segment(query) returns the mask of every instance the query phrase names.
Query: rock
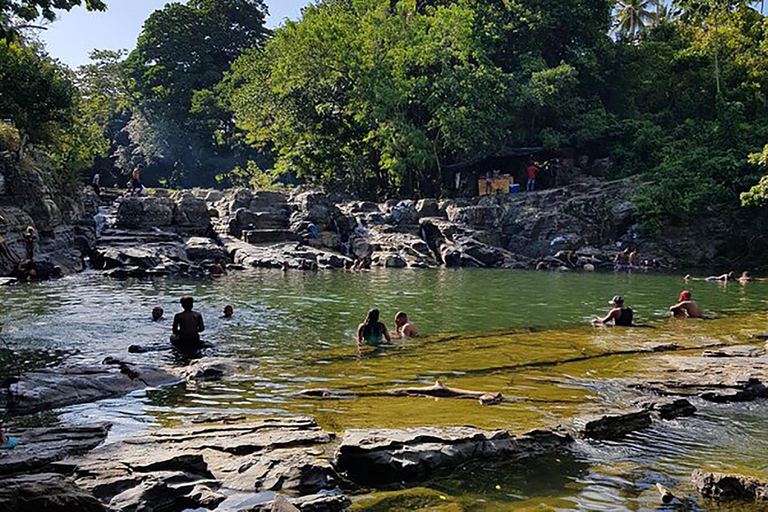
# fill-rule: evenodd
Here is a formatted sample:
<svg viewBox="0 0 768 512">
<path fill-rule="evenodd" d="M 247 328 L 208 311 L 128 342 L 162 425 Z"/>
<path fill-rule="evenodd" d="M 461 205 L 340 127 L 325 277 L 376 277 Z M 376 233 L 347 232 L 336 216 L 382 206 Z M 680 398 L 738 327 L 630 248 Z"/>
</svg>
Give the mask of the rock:
<svg viewBox="0 0 768 512">
<path fill-rule="evenodd" d="M 156 368 L 145 366 L 125 364 L 119 366 L 93 366 L 84 365 L 61 367 L 39 370 L 23 374 L 16 386 L 15 400 L 10 404 L 9 411 L 14 414 L 26 414 L 109 398 L 121 396 L 140 389 L 172 385 L 180 382 L 179 378 Z"/>
<path fill-rule="evenodd" d="M 209 238 L 199 237 L 191 237 L 185 241 L 185 250 L 188 259 L 193 261 L 200 262 L 207 260 L 212 261 L 217 261 L 222 260 L 226 262 L 230 260 L 229 254 L 224 247 L 218 244 Z"/>
<path fill-rule="evenodd" d="M 634 405 L 646 410 L 657 413 L 660 419 L 669 420 L 684 417 L 692 416 L 698 410 L 687 399 L 681 398 L 676 399 L 666 398 L 650 398 L 637 401 Z"/>
<path fill-rule="evenodd" d="M 574 419 L 572 425 L 573 430 L 578 437 L 599 440 L 614 440 L 619 439 L 634 431 L 646 428 L 651 425 L 651 417 L 649 412 L 645 410 L 639 409 L 638 410 L 620 411 L 580 416 Z"/>
<path fill-rule="evenodd" d="M 289 230 L 273 229 L 257 229 L 255 230 L 244 230 L 242 233 L 242 237 L 245 242 L 252 244 L 272 244 L 289 241 L 299 241 L 299 238 L 296 234 Z"/>
<path fill-rule="evenodd" d="M 154 197 L 127 197 L 121 199 L 118 206 L 116 219 L 116 223 L 118 227 L 130 229 L 144 229 L 156 227 L 162 228 L 171 226 L 174 221 L 175 202 L 170 198 Z"/>
<path fill-rule="evenodd" d="M 702 353 L 702 357 L 745 357 L 749 358 L 765 356 L 766 354 L 766 350 L 760 347 L 745 345 L 738 346 L 728 346 L 720 348 L 716 350 L 707 350 Z"/>
<path fill-rule="evenodd" d="M 206 193 L 204 200 L 209 203 L 216 202 L 222 200 L 224 197 L 224 193 L 220 191 L 216 190 L 211 190 Z"/>
<path fill-rule="evenodd" d="M 51 463 L 71 455 L 82 454 L 95 448 L 103 442 L 107 437 L 110 425 L 105 423 L 86 425 L 65 425 L 50 427 L 28 429 L 13 433 L 19 440 L 19 445 L 14 449 L 5 453 L 4 457 L 0 458 L 0 475 L 6 475 L 41 471 Z M 0 481 L 5 481 L 5 476 Z"/>
<path fill-rule="evenodd" d="M 762 397 L 768 397 L 768 356 L 750 357 L 706 357 L 663 355 L 649 360 L 648 375 L 631 385 L 631 387 L 663 396 L 697 396 L 708 401 L 717 402 L 749 401 Z M 742 353 L 752 353 L 749 349 Z M 734 354 L 734 348 L 729 352 Z"/>
<path fill-rule="evenodd" d="M 336 487 L 339 479 L 324 453 L 332 435 L 320 429 L 313 419 L 296 417 L 244 422 L 231 425 L 212 425 L 162 429 L 137 437 L 104 446 L 81 457 L 64 460 L 53 465 L 53 469 L 70 475 L 79 487 L 92 493 L 114 510 L 141 510 L 158 509 L 176 511 L 200 508 L 215 508 L 225 498 L 220 489 L 250 493 L 287 492 L 304 497 L 291 500 L 302 510 L 323 510 L 323 508 L 308 508 L 314 501 L 318 507 L 324 502 L 320 496 L 311 496 L 320 491 L 325 493 Z M 327 503 L 338 502 L 338 497 Z M 325 510 L 342 510 L 338 507 Z"/>
<path fill-rule="evenodd" d="M 729 474 L 694 470 L 691 477 L 694 486 L 701 495 L 707 498 L 722 501 L 740 500 L 745 501 L 768 501 L 768 477 L 762 479 L 738 474 Z"/>
<path fill-rule="evenodd" d="M 302 245 L 295 242 L 256 246 L 233 238 L 221 237 L 222 242 L 227 250 L 232 256 L 235 263 L 248 267 L 267 268 L 282 268 L 285 262 L 290 269 L 311 270 L 322 264 L 334 268 L 343 268 L 349 258 L 327 251 Z"/>
<path fill-rule="evenodd" d="M 183 369 L 181 377 L 188 382 L 199 382 L 219 380 L 227 376 L 230 376 L 236 373 L 238 367 L 229 360 L 222 358 L 206 358 L 193 361 Z"/>
<path fill-rule="evenodd" d="M 436 199 L 420 199 L 416 204 L 415 209 L 420 217 L 436 217 L 441 215 L 440 209 L 438 203 Z"/>
<path fill-rule="evenodd" d="M 241 512 L 292 512 L 298 510 L 302 512 L 339 512 L 347 510 L 351 502 L 347 497 L 339 494 L 317 494 L 288 499 L 282 496 L 277 496 L 274 501 L 270 502 L 262 503 Z"/>
<path fill-rule="evenodd" d="M 0 480 L 0 512 L 104 512 L 108 510 L 94 496 L 84 492 L 71 482 L 59 474 L 41 474 L 27 475 L 12 477 L 6 477 Z"/>
<path fill-rule="evenodd" d="M 552 431 L 536 430 L 520 436 L 513 436 L 505 431 L 486 431 L 471 427 L 422 428 L 349 430 L 345 433 L 335 455 L 335 465 L 348 478 L 358 483 L 374 483 L 424 480 L 439 471 L 452 469 L 467 462 L 492 458 L 521 459 L 537 456 L 563 446 L 569 440 L 567 436 Z"/>
<path fill-rule="evenodd" d="M 176 231 L 189 235 L 203 236 L 209 233 L 211 226 L 211 220 L 207 205 L 205 201 L 196 197 L 190 193 L 184 193 L 178 199 L 175 206 L 173 214 L 173 223 Z"/>
</svg>

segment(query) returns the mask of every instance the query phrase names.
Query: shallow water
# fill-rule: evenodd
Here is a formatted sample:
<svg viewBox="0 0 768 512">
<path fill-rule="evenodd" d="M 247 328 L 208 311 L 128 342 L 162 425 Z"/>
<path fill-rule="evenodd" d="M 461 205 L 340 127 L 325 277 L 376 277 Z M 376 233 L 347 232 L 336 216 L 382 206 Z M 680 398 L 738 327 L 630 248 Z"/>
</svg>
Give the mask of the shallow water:
<svg viewBox="0 0 768 512">
<path fill-rule="evenodd" d="M 635 397 L 625 392 L 620 380 L 647 370 L 646 355 L 631 352 L 652 342 L 698 346 L 708 341 L 747 342 L 750 335 L 767 329 L 768 284 L 683 283 L 679 276 L 651 274 L 562 274 L 464 269 L 460 270 L 303 273 L 268 271 L 237 273 L 218 280 L 111 281 L 93 273 L 42 284 L 0 289 L 0 316 L 6 323 L 4 337 L 21 355 L 25 367 L 59 363 L 62 359 L 98 361 L 110 355 L 148 363 L 175 364 L 166 353 L 127 355 L 128 345 L 165 343 L 179 296 L 192 293 L 207 323 L 206 339 L 215 343 L 219 354 L 246 361 L 247 368 L 232 381 L 193 388 L 171 388 L 65 409 L 64 416 L 81 421 L 109 419 L 114 422 L 113 440 L 156 424 L 173 425 L 200 414 L 313 415 L 326 428 L 337 431 L 350 428 L 469 424 L 521 432 L 540 426 L 550 426 L 607 403 L 626 404 Z M 413 490 L 392 489 L 357 498 L 356 507 L 375 510 L 481 510 L 542 509 L 635 510 L 658 507 L 655 481 L 674 487 L 698 467 L 741 467 L 768 472 L 768 405 L 757 402 L 737 405 L 700 405 L 699 415 L 641 432 L 620 443 L 581 443 L 576 450 L 530 464 L 471 467 Z M 431 384 L 437 379 L 457 388 L 502 392 L 507 402 L 484 408 L 471 400 L 365 397 L 331 401 L 295 397 L 297 390 L 316 387 L 350 390 L 361 393 L 395 387 Z M 370 306 L 378 307 L 390 328 L 395 311 L 405 309 L 427 337 L 398 343 L 394 348 L 358 352 L 352 340 L 356 326 Z M 586 325 L 593 314 L 606 312 L 608 298 L 621 293 L 636 312 L 637 321 L 650 326 L 643 329 L 597 329 Z M 686 287 L 717 319 L 702 321 L 671 321 L 664 311 Z M 152 324 L 148 315 L 156 304 L 166 308 L 166 321 Z M 220 320 L 220 311 L 227 302 L 235 306 L 235 319 Z M 711 508 L 708 504 L 687 503 L 687 508 Z"/>
</svg>

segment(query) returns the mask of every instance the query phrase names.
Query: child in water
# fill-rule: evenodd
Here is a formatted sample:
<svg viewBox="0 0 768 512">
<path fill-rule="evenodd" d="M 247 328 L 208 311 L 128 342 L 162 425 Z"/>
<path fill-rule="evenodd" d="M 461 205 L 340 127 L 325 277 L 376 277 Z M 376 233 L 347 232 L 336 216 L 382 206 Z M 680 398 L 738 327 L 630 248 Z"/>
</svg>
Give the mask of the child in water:
<svg viewBox="0 0 768 512">
<path fill-rule="evenodd" d="M 375 347 L 381 345 L 383 337 L 388 343 L 391 342 L 391 337 L 385 325 L 379 321 L 380 313 L 378 309 L 372 308 L 368 313 L 363 323 L 360 324 L 357 331 L 357 340 L 358 346 L 367 345 Z"/>
</svg>

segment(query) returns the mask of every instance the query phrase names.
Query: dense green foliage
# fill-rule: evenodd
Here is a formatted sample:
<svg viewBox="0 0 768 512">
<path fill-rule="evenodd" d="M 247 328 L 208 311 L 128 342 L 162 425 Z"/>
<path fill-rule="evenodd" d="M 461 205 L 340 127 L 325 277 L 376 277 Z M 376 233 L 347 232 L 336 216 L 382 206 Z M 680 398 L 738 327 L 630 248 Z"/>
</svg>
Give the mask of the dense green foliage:
<svg viewBox="0 0 768 512">
<path fill-rule="evenodd" d="M 607 157 L 612 164 L 608 177 L 644 175 L 648 184 L 638 191 L 643 227 L 652 232 L 710 217 L 734 226 L 734 234 L 755 230 L 762 213 L 740 207 L 764 205 L 768 184 L 765 148 L 768 131 L 768 18 L 745 0 L 587 0 L 566 3 L 542 0 L 318 0 L 304 10 L 301 21 L 287 22 L 273 33 L 264 28 L 266 8 L 262 0 L 192 0 L 168 5 L 149 16 L 133 52 L 95 52 L 91 63 L 72 76 L 29 44 L 7 44 L 0 56 L 0 115 L 12 119 L 25 140 L 49 147 L 58 164 L 78 167 L 97 156 L 92 172 L 111 174 L 119 184 L 139 161 L 148 165 L 147 180 L 177 186 L 251 183 L 268 187 L 279 173 L 373 197 L 448 194 L 456 172 L 477 172 L 474 166 L 488 158 L 538 148 L 551 156 L 567 154 L 590 161 Z M 0 13 L 29 21 L 15 9 L 35 5 L 45 17 L 83 3 L 78 0 L 0 2 Z M 4 92 L 19 82 L 26 85 L 10 95 Z M 104 8 L 100 1 L 84 2 L 91 8 Z"/>
</svg>

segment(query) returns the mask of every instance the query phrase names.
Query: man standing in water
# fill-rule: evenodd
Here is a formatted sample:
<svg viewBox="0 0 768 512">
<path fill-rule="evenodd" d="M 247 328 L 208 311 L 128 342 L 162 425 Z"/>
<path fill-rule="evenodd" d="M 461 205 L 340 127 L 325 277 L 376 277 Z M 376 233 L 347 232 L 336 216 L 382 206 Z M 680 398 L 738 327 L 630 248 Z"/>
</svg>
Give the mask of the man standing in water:
<svg viewBox="0 0 768 512">
<path fill-rule="evenodd" d="M 697 302 L 692 300 L 692 295 L 690 291 L 684 290 L 686 291 L 681 292 L 679 298 L 679 303 L 669 308 L 670 312 L 674 318 L 702 318 L 702 311 L 700 306 Z"/>
<path fill-rule="evenodd" d="M 617 295 L 613 297 L 609 303 L 612 307 L 612 310 L 603 318 L 595 317 L 592 322 L 595 325 L 604 325 L 612 322 L 616 326 L 622 326 L 629 327 L 633 326 L 634 311 L 629 307 L 625 307 L 623 297 Z"/>
<path fill-rule="evenodd" d="M 171 342 L 177 349 L 188 352 L 199 350 L 202 346 L 199 334 L 205 330 L 202 314 L 192 310 L 194 303 L 193 297 L 189 296 L 185 296 L 180 301 L 184 311 L 176 314 L 173 323 L 173 334 L 171 337 Z"/>
<path fill-rule="evenodd" d="M 419 332 L 415 325 L 409 320 L 407 314 L 401 310 L 395 316 L 396 337 L 402 339 L 414 338 L 419 336 Z"/>
</svg>

